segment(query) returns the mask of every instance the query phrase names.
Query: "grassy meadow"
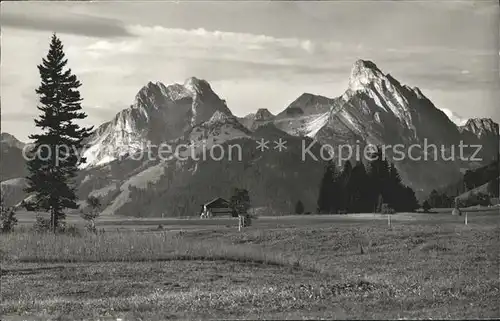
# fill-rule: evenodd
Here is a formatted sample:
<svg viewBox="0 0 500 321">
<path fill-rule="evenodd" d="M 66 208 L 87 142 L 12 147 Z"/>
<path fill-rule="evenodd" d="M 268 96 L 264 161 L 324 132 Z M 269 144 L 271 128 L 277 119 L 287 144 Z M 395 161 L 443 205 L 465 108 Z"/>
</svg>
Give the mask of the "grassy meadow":
<svg viewBox="0 0 500 321">
<path fill-rule="evenodd" d="M 424 214 L 394 214 L 389 228 L 386 215 L 361 214 L 260 217 L 247 229 L 238 233 L 236 219 L 187 220 L 175 219 L 134 219 L 100 218 L 98 228 L 105 231 L 97 235 L 82 233 L 75 235 L 34 234 L 28 230 L 30 219 L 29 214 L 20 214 L 17 232 L 0 236 L 1 276 L 1 295 L 0 314 L 3 320 L 75 320 L 80 319 L 99 320 L 232 319 L 317 319 L 488 318 L 499 317 L 498 299 L 500 295 L 499 266 L 500 231 L 498 210 L 468 212 L 468 224 L 464 225 L 464 216 L 452 216 L 448 213 Z M 80 226 L 77 218 L 68 217 L 68 222 Z M 156 229 L 160 223 L 164 230 Z"/>
</svg>

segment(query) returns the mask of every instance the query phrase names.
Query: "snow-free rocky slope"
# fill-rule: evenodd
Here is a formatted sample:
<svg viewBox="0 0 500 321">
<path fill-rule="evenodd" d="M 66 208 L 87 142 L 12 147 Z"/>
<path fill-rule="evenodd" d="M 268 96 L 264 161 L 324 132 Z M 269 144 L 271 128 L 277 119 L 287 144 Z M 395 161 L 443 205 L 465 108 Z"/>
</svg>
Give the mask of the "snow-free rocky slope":
<svg viewBox="0 0 500 321">
<path fill-rule="evenodd" d="M 465 126 L 459 128 L 416 87 L 410 87 L 401 83 L 389 74 L 385 74 L 371 61 L 357 60 L 353 66 L 348 87 L 344 94 L 336 98 L 329 98 L 306 93 L 300 96 L 289 106 L 272 120 L 276 126 L 290 134 L 311 137 L 324 144 L 335 146 L 343 145 L 360 146 L 361 152 L 366 144 L 374 144 L 384 146 L 404 145 L 407 149 L 412 144 L 419 144 L 423 149 L 413 149 L 411 154 L 414 159 L 421 157 L 422 161 L 409 160 L 408 151 L 404 160 L 395 163 L 404 181 L 418 191 L 423 193 L 446 182 L 457 179 L 461 170 L 487 163 L 498 156 L 498 125 L 490 119 L 470 119 Z M 449 157 L 453 151 L 458 159 L 460 140 L 467 144 L 479 144 L 483 146 L 482 151 L 476 158 L 482 158 L 483 162 L 467 161 L 448 161 L 441 158 L 441 147 L 445 148 L 445 157 Z M 438 151 L 438 158 L 434 162 L 433 149 L 426 158 L 423 148 L 427 145 L 436 144 Z M 465 149 L 466 156 L 471 157 L 476 148 Z M 394 156 L 388 148 L 388 157 Z M 343 155 L 348 156 L 347 148 Z"/>
<path fill-rule="evenodd" d="M 85 154 L 87 161 L 86 166 L 90 166 L 104 164 L 142 149 L 149 143 L 155 145 L 180 137 L 187 130 L 210 119 L 217 110 L 227 114 L 231 113 L 225 103 L 213 91 L 208 82 L 193 77 L 188 79 L 182 84 L 175 84 L 166 86 L 160 82 L 154 83 L 150 82 L 137 93 L 134 103 L 128 108 L 121 111 L 110 121 L 100 126 L 88 142 L 91 146 Z"/>
<path fill-rule="evenodd" d="M 4 199 L 6 207 L 15 205 L 24 198 L 24 194 L 23 190 L 26 185 L 26 181 L 24 178 L 27 174 L 26 163 L 22 153 L 25 144 L 12 135 L 4 132 L 0 134 L 0 185 L 2 196 Z"/>
<path fill-rule="evenodd" d="M 22 151 L 25 145 L 12 135 L 4 132 L 0 134 L 0 181 L 3 181 L 11 179 L 25 176 L 27 172 L 26 164 L 23 156 Z"/>
<path fill-rule="evenodd" d="M 325 164 L 308 157 L 303 162 L 301 152 L 302 144 L 308 145 L 314 140 L 313 154 L 319 156 L 320 144 L 347 144 L 363 146 L 368 143 L 381 145 L 434 143 L 449 148 L 463 140 L 483 144 L 485 160 L 481 162 L 406 160 L 395 162 L 404 181 L 415 189 L 418 195 L 423 196 L 433 189 L 456 180 L 462 169 L 489 163 L 488 158 L 498 154 L 498 125 L 489 119 L 473 119 L 460 129 L 417 88 L 402 84 L 390 75 L 382 72 L 372 61 L 357 60 L 353 66 L 347 90 L 340 97 L 332 98 L 306 93 L 301 95 L 281 112 L 274 115 L 264 108 L 243 118 L 234 117 L 223 100 L 211 88 L 208 82 L 195 78 L 188 79 L 185 83 L 166 86 L 160 83 L 149 83 L 139 91 L 132 106 L 118 113 L 114 118 L 97 129 L 89 142 L 91 147 L 86 155 L 91 162 L 79 173 L 79 198 L 84 199 L 90 194 L 102 197 L 106 214 L 138 216 L 161 216 L 196 215 L 202 202 L 218 196 L 228 198 L 232 187 L 249 188 L 253 206 L 268 212 L 291 212 L 296 202 L 301 199 L 308 211 L 315 211 L 318 186 Z M 134 159 L 129 157 L 149 143 L 156 144 L 166 142 L 174 149 L 183 145 L 177 158 Z M 204 148 L 209 148 L 215 144 L 223 145 L 225 154 L 221 160 L 200 157 Z M 256 149 L 256 139 L 270 140 L 269 150 L 262 152 Z M 281 152 L 275 151 L 273 141 L 280 139 L 287 140 L 287 149 Z M 423 151 L 413 151 L 413 156 L 423 156 Z M 235 144 L 241 148 L 231 149 L 229 158 L 229 148 Z"/>
</svg>

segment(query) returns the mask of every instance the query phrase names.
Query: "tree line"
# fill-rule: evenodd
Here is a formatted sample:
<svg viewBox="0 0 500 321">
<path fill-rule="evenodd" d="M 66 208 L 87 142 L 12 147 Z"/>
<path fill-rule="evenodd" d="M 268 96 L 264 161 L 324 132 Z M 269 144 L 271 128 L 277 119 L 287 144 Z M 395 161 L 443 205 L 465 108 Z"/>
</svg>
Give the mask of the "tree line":
<svg viewBox="0 0 500 321">
<path fill-rule="evenodd" d="M 403 184 L 400 176 L 394 164 L 388 162 L 383 155 L 380 148 L 376 148 L 370 155 L 370 159 L 366 167 L 360 160 L 353 167 L 350 161 L 346 161 L 343 166 L 342 170 L 338 170 L 336 166 L 331 162 L 326 165 L 325 172 L 321 181 L 317 205 L 317 211 L 320 213 L 345 213 L 376 212 L 395 211 L 399 212 L 404 211 L 414 211 L 419 208 L 419 205 L 412 188 Z"/>
</svg>

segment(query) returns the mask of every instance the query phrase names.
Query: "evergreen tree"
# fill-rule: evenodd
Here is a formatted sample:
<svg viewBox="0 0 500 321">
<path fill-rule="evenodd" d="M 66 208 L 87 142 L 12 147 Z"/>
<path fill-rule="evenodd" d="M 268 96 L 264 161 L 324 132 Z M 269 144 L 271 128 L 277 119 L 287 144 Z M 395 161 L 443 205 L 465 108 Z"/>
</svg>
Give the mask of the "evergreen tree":
<svg viewBox="0 0 500 321">
<path fill-rule="evenodd" d="M 296 203 L 295 208 L 295 213 L 298 214 L 303 214 L 304 212 L 304 206 L 303 204 L 300 200 Z"/>
<path fill-rule="evenodd" d="M 6 206 L 5 201 L 4 192 L 0 190 L 0 233 L 7 233 L 12 232 L 15 225 L 17 225 L 18 221 L 16 217 L 15 216 L 15 208 Z"/>
<path fill-rule="evenodd" d="M 384 203 L 384 199 L 382 193 L 380 193 L 377 198 L 376 204 L 374 212 L 377 213 L 382 213 L 382 211 Z"/>
<path fill-rule="evenodd" d="M 397 211 L 413 211 L 419 207 L 413 190 L 409 187 L 404 185 L 400 176 L 394 164 L 391 163 L 389 166 L 389 171 L 388 190 L 385 195 L 387 202 L 389 206 Z"/>
<path fill-rule="evenodd" d="M 395 165 L 382 157 L 383 155 L 378 147 L 371 156 L 375 159 L 369 162 L 369 170 L 368 174 L 369 178 L 368 183 L 369 189 L 368 203 L 372 203 L 372 207 L 377 213 L 381 210 L 384 204 L 396 211 L 415 211 L 418 207 L 418 202 L 416 199 L 414 191 L 409 187 L 404 185 L 400 175 Z"/>
<path fill-rule="evenodd" d="M 339 204 L 339 208 L 347 211 L 347 212 L 351 211 L 352 203 L 352 167 L 351 163 L 348 159 L 344 164 L 344 166 L 340 178 L 341 190 L 340 188 L 342 198 L 341 200 L 341 204 Z"/>
<path fill-rule="evenodd" d="M 425 213 L 428 213 L 431 208 L 431 206 L 427 200 L 423 203 L 422 207 Z"/>
<path fill-rule="evenodd" d="M 432 190 L 429 196 L 428 201 L 429 205 L 433 208 L 437 208 L 441 207 L 441 199 L 439 194 L 436 189 Z"/>
<path fill-rule="evenodd" d="M 368 165 L 368 187 L 369 191 L 367 201 L 371 205 L 371 209 L 374 211 L 380 210 L 381 204 L 380 205 L 381 200 L 380 197 L 384 198 L 384 196 L 387 197 L 388 192 L 389 172 L 389 165 L 387 161 L 384 157 L 380 147 L 377 147 L 371 154 L 371 159 Z"/>
<path fill-rule="evenodd" d="M 230 199 L 230 207 L 234 209 L 238 214 L 247 214 L 249 209 L 250 209 L 250 200 L 249 193 L 246 189 L 234 188 L 233 191 L 232 195 Z"/>
<path fill-rule="evenodd" d="M 329 163 L 325 170 L 321 183 L 318 201 L 318 211 L 322 213 L 334 213 L 340 210 L 346 210 L 349 212 L 379 212 L 386 211 L 390 212 L 399 211 L 415 211 L 419 206 L 413 190 L 409 187 L 404 185 L 395 165 L 390 163 L 384 158 L 379 147 L 373 153 L 367 170 L 362 162 L 359 160 L 353 168 L 348 160 L 344 165 L 342 172 L 337 174 L 333 165 Z"/>
<path fill-rule="evenodd" d="M 364 164 L 359 160 L 352 170 L 350 182 L 351 188 L 351 205 L 350 212 L 368 212 L 373 209 L 369 203 L 369 192 L 367 188 L 368 180 L 369 179 Z"/>
<path fill-rule="evenodd" d="M 445 193 L 441 193 L 434 189 L 435 190 L 432 190 L 428 198 L 428 202 L 432 208 L 449 208 L 454 206 L 454 197 L 450 197 Z"/>
<path fill-rule="evenodd" d="M 488 194 L 489 192 L 490 197 L 498 198 L 499 196 L 499 187 L 500 181 L 498 177 L 488 182 L 487 188 Z"/>
<path fill-rule="evenodd" d="M 88 211 L 84 212 L 81 213 L 81 217 L 87 222 L 86 227 L 89 232 L 96 233 L 97 231 L 95 225 L 95 221 L 99 215 L 102 205 L 100 199 L 94 196 L 88 196 L 87 200 L 86 200 L 88 207 Z"/>
<path fill-rule="evenodd" d="M 329 213 L 331 214 L 336 213 L 343 208 L 342 205 L 343 196 L 342 185 L 342 175 L 337 170 L 332 162 L 329 162 L 326 167 L 325 172 L 321 181 L 320 190 L 318 200 L 318 213 Z"/>
<path fill-rule="evenodd" d="M 332 191 L 330 195 L 330 213 L 339 213 L 339 211 L 345 208 L 343 203 L 344 197 L 344 193 L 342 183 L 342 173 L 340 172 L 334 167 L 333 179 L 332 184 Z"/>
<path fill-rule="evenodd" d="M 404 187 L 401 181 L 400 176 L 396 168 L 392 162 L 389 166 L 389 171 L 388 180 L 385 193 L 384 195 L 386 200 L 390 207 L 394 209 L 399 211 L 404 205 L 405 200 L 404 197 Z"/>
<path fill-rule="evenodd" d="M 29 172 L 26 193 L 34 193 L 35 197 L 34 206 L 40 210 L 50 211 L 51 219 L 51 227 L 54 232 L 64 218 L 64 208 L 77 209 L 75 190 L 71 183 L 76 175 L 78 164 L 86 161 L 80 157 L 83 147 L 83 141 L 90 136 L 92 128 L 82 128 L 73 121 L 84 119 L 87 115 L 81 111 L 81 98 L 78 89 L 81 85 L 76 76 L 72 74 L 71 69 L 64 70 L 67 63 L 61 42 L 54 33 L 51 40 L 50 48 L 47 56 L 38 67 L 41 79 L 41 84 L 36 91 L 39 96 L 39 104 L 38 108 L 41 112 L 39 118 L 35 120 L 35 125 L 41 129 L 42 133 L 29 136 L 34 141 L 33 158 L 27 162 Z"/>
<path fill-rule="evenodd" d="M 335 188 L 336 180 L 336 176 L 335 165 L 330 161 L 325 168 L 325 172 L 322 179 L 320 186 L 319 195 L 317 204 L 319 213 L 332 213 L 336 209 L 335 198 L 336 197 L 335 193 L 336 187 Z"/>
<path fill-rule="evenodd" d="M 414 212 L 415 211 L 419 208 L 419 204 L 414 192 L 412 188 L 407 186 L 408 187 L 404 187 L 404 207 L 401 209 L 404 211 Z"/>
</svg>

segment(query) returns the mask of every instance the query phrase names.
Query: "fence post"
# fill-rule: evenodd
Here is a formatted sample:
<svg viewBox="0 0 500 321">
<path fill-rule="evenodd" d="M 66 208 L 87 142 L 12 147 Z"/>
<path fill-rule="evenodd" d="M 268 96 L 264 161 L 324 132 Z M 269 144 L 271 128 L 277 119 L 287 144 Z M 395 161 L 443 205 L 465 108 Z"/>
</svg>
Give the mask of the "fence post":
<svg viewBox="0 0 500 321">
<path fill-rule="evenodd" d="M 391 215 L 390 214 L 386 214 L 388 215 L 388 227 L 391 228 Z"/>
<path fill-rule="evenodd" d="M 469 224 L 468 223 L 468 220 L 467 211 L 465 214 L 465 225 Z"/>
</svg>

